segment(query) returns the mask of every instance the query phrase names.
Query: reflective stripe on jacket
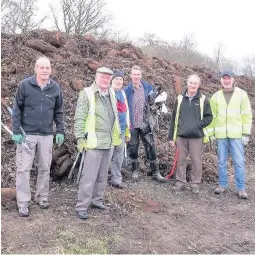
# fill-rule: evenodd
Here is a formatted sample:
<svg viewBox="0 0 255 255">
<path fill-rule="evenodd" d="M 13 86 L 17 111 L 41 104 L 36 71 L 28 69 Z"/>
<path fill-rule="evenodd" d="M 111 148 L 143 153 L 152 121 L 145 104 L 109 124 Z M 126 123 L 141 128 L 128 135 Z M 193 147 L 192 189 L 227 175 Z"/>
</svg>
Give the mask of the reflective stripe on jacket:
<svg viewBox="0 0 255 255">
<path fill-rule="evenodd" d="M 89 87 L 84 88 L 84 89 L 88 97 L 89 103 L 89 109 L 87 118 L 85 122 L 85 133 L 88 133 L 86 142 L 88 150 L 89 149 L 93 149 L 97 147 L 97 138 L 95 128 L 96 123 L 95 112 L 95 106 L 96 108 L 95 101 L 95 97 L 93 89 Z M 121 135 L 118 119 L 116 103 L 115 92 L 110 87 L 109 91 L 113 109 L 115 117 L 112 136 L 112 145 L 115 146 L 120 145 L 122 141 L 121 142 L 121 138 L 120 133 Z"/>
</svg>

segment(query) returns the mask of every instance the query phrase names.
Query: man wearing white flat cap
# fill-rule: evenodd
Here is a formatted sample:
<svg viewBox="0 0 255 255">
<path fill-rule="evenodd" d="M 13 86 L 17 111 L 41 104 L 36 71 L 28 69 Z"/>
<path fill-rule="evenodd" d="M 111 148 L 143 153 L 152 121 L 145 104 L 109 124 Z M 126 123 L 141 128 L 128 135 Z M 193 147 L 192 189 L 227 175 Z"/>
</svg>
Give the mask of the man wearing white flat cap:
<svg viewBox="0 0 255 255">
<path fill-rule="evenodd" d="M 79 152 L 85 151 L 84 165 L 79 184 L 78 196 L 78 200 L 75 208 L 77 217 L 84 219 L 88 219 L 88 209 L 90 205 L 101 210 L 107 209 L 103 202 L 103 199 L 107 184 L 108 171 L 114 147 L 121 144 L 120 130 L 114 90 L 110 89 L 110 82 L 113 74 L 112 70 L 105 67 L 97 68 L 95 80 L 91 86 L 83 89 L 80 93 L 77 104 L 74 120 L 74 131 L 77 142 L 77 147 Z"/>
</svg>

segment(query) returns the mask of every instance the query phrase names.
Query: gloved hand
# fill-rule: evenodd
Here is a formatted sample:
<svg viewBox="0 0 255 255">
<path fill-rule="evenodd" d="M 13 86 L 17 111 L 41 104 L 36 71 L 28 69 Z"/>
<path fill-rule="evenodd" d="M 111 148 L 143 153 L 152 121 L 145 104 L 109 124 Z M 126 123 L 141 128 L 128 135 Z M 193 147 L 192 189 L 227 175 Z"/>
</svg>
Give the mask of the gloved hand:
<svg viewBox="0 0 255 255">
<path fill-rule="evenodd" d="M 13 133 L 12 138 L 12 140 L 17 144 L 21 144 L 23 142 L 24 138 L 22 134 L 14 135 Z"/>
<path fill-rule="evenodd" d="M 56 142 L 58 146 L 62 146 L 61 145 L 64 141 L 64 135 L 62 134 L 56 134 Z"/>
<path fill-rule="evenodd" d="M 210 136 L 209 138 L 210 140 L 212 150 L 213 149 L 217 150 L 217 140 L 215 136 Z"/>
<path fill-rule="evenodd" d="M 87 149 L 86 142 L 84 138 L 78 138 L 77 143 L 77 148 L 79 152 L 81 152 L 85 149 L 86 150 Z"/>
<path fill-rule="evenodd" d="M 216 137 L 214 136 L 210 136 L 210 138 L 209 138 L 212 143 L 216 141 Z"/>
<path fill-rule="evenodd" d="M 245 134 L 242 138 L 242 141 L 243 145 L 247 145 L 249 142 L 249 136 L 245 136 Z"/>
</svg>

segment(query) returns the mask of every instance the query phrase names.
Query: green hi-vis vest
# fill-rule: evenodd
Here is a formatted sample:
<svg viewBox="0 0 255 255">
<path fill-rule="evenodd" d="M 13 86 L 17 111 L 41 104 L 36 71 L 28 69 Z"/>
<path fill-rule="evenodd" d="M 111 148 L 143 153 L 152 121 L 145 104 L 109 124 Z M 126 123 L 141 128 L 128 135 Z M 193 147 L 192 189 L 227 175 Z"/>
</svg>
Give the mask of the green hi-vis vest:
<svg viewBox="0 0 255 255">
<path fill-rule="evenodd" d="M 97 146 L 97 138 L 95 130 L 95 126 L 96 122 L 95 117 L 95 106 L 96 108 L 95 101 L 95 97 L 94 92 L 91 86 L 84 88 L 84 89 L 89 101 L 89 110 L 87 118 L 85 122 L 85 133 L 88 133 L 86 144 L 88 149 L 95 149 Z M 115 93 L 110 87 L 109 91 L 115 118 L 113 129 L 112 138 L 112 144 L 113 146 L 117 146 L 121 144 L 122 143 L 120 130 L 117 112 Z"/>
<path fill-rule="evenodd" d="M 235 87 L 234 91 L 230 100 L 228 104 L 227 103 L 222 89 L 218 91 L 211 97 L 210 102 L 211 108 L 213 115 L 213 120 L 211 124 L 207 127 L 209 136 L 214 136 L 221 139 L 228 138 L 242 138 L 243 135 L 248 135 L 251 133 L 252 123 L 252 111 L 249 99 L 247 93 L 243 90 L 237 87 Z"/>
<path fill-rule="evenodd" d="M 174 131 L 173 140 L 175 141 L 177 137 L 177 131 L 179 118 L 180 110 L 180 106 L 183 99 L 183 96 L 181 95 L 179 95 L 177 99 L 178 100 L 177 109 L 175 120 L 175 127 Z M 200 98 L 200 107 L 201 117 L 201 121 L 203 118 L 203 111 L 204 107 L 205 95 L 201 94 L 203 95 Z M 206 128 L 203 128 L 204 136 L 203 141 L 204 143 L 208 143 L 209 141 L 209 137 L 208 137 Z"/>
</svg>

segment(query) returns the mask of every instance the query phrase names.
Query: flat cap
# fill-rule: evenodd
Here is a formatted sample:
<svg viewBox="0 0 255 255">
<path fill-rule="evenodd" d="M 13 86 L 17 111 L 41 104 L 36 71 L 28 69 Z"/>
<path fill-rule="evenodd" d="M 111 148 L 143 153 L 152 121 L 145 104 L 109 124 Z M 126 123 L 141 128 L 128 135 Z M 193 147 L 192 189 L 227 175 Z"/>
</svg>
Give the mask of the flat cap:
<svg viewBox="0 0 255 255">
<path fill-rule="evenodd" d="M 106 74 L 113 75 L 113 71 L 108 68 L 104 67 L 101 67 L 97 69 L 96 72 L 98 73 L 102 73 Z"/>
</svg>

